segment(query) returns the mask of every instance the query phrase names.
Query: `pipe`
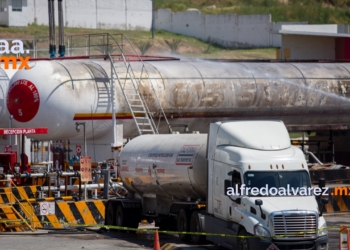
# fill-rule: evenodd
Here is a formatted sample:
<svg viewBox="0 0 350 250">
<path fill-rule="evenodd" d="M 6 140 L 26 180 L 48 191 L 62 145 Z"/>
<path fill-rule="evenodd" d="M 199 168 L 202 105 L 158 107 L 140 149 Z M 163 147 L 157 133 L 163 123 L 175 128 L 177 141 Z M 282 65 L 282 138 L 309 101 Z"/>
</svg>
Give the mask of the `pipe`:
<svg viewBox="0 0 350 250">
<path fill-rule="evenodd" d="M 19 200 L 19 202 L 34 202 L 51 201 L 55 201 L 59 200 L 68 201 L 72 200 L 77 201 L 78 199 L 78 197 L 74 196 L 62 196 L 60 197 L 54 197 L 38 198 L 30 198 L 23 200 Z"/>
<path fill-rule="evenodd" d="M 48 0 L 48 4 L 49 20 L 49 31 L 50 41 L 49 50 L 50 58 L 54 58 L 56 57 L 56 53 L 55 34 L 55 16 L 54 11 L 55 13 L 54 6 L 54 0 Z"/>
<path fill-rule="evenodd" d="M 86 184 L 86 189 L 88 190 L 101 189 L 99 188 L 103 189 L 105 185 L 101 183 L 102 184 Z M 52 186 L 51 185 L 51 190 L 54 191 L 64 191 L 66 187 L 64 186 L 66 185 L 63 185 L 58 187 Z M 79 189 L 79 185 L 68 185 L 67 188 L 67 190 L 75 190 Z M 114 183 L 110 186 L 112 186 L 112 188 L 124 188 L 122 184 L 123 183 Z M 49 186 L 41 186 L 37 188 L 40 191 L 47 191 L 49 190 Z M 107 191 L 109 185 L 107 183 Z"/>
<path fill-rule="evenodd" d="M 315 162 L 316 160 L 319 165 L 323 165 L 323 164 L 313 153 L 309 151 L 305 151 L 305 154 L 308 154 L 310 155 L 314 158 Z"/>
<path fill-rule="evenodd" d="M 79 173 L 77 172 L 48 172 L 50 173 L 44 172 L 46 173 L 33 173 L 15 174 L 9 174 L 5 175 L 5 178 L 27 178 L 44 177 L 57 176 L 61 177 L 66 176 L 70 176 L 74 177 L 79 176 Z M 93 175 L 97 173 L 98 175 L 99 171 L 96 172 L 93 172 Z"/>
<path fill-rule="evenodd" d="M 58 0 L 58 9 L 59 27 L 59 50 L 58 52 L 60 57 L 64 57 L 65 56 L 65 52 L 64 35 L 64 26 L 63 13 L 62 0 Z"/>
</svg>

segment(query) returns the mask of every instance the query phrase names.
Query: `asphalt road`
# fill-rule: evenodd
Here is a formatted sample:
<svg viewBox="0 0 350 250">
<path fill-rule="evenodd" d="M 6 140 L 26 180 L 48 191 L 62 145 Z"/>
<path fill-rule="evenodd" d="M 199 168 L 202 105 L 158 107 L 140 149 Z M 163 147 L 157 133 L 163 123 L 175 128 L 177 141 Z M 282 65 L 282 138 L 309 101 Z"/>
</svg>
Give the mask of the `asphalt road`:
<svg viewBox="0 0 350 250">
<path fill-rule="evenodd" d="M 147 235 L 145 234 L 141 235 L 134 232 L 100 231 L 97 228 L 84 231 L 76 230 L 39 230 L 34 233 L 0 233 L 0 249 L 21 250 L 57 250 L 66 249 L 73 250 L 80 249 L 88 250 L 131 249 L 135 250 L 144 249 L 153 249 L 153 234 Z M 350 225 L 350 214 L 338 214 L 325 217 L 329 227 L 329 250 L 339 249 L 339 225 Z M 183 244 L 176 235 L 172 235 L 160 234 L 160 243 L 162 250 L 172 250 L 177 249 L 196 250 L 207 249 L 216 250 L 216 247 L 212 245 L 199 246 L 187 245 Z"/>
</svg>

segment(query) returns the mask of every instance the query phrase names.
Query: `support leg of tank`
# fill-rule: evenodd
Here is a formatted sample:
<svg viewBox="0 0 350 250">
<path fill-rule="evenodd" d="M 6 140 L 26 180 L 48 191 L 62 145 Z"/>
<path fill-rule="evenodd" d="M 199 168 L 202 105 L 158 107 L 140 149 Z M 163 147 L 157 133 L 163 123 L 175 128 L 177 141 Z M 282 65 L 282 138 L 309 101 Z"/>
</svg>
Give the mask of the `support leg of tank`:
<svg viewBox="0 0 350 250">
<path fill-rule="evenodd" d="M 178 214 L 177 219 L 177 230 L 179 233 L 179 237 L 181 241 L 185 242 L 189 242 L 191 237 L 190 236 L 189 231 L 190 233 L 190 226 L 189 228 L 190 221 L 190 217 L 189 212 L 183 209 L 181 209 Z"/>
</svg>

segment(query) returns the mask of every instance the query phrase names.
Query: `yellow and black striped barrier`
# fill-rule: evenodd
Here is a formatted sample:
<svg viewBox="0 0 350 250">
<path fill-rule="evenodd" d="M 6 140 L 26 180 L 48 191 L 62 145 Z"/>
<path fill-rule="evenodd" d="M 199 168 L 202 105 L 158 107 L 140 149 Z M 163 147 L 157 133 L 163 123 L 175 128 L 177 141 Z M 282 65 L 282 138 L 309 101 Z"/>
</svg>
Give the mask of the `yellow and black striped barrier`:
<svg viewBox="0 0 350 250">
<path fill-rule="evenodd" d="M 39 228 L 63 228 L 67 226 L 67 225 L 72 226 L 85 224 L 86 225 L 103 224 L 105 219 L 105 206 L 104 201 L 100 200 L 94 200 L 92 201 L 79 201 L 75 202 L 55 201 L 51 202 L 54 207 L 54 214 L 45 214 L 41 213 L 42 209 L 40 206 L 44 203 L 40 202 L 29 203 L 27 202 L 21 203 L 21 205 L 18 204 L 16 209 L 20 211 L 24 209 L 27 211 L 27 214 L 31 214 L 31 219 L 29 220 L 34 227 Z M 10 214 L 7 210 L 7 208 L 0 207 L 0 211 L 7 216 L 8 220 L 15 220 L 14 214 Z M 2 218 L 3 223 L 6 218 Z M 16 206 L 16 204 L 12 205 Z"/>
<path fill-rule="evenodd" d="M 350 212 L 350 190 L 348 187 L 344 187 L 344 191 L 342 188 L 329 188 L 328 193 L 329 195 L 324 198 L 328 198 L 328 204 L 325 205 L 325 213 L 347 212 Z"/>
</svg>

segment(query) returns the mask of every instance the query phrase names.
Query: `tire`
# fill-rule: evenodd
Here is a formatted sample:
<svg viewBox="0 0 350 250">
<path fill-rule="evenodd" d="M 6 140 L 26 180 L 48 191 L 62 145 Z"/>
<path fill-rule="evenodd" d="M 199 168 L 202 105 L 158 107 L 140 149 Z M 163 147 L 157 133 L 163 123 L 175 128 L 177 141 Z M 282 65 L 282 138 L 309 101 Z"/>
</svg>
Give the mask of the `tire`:
<svg viewBox="0 0 350 250">
<path fill-rule="evenodd" d="M 199 211 L 196 211 L 192 212 L 190 223 L 190 231 L 193 232 L 197 233 L 201 233 L 204 231 L 202 227 L 202 224 L 200 220 L 200 214 L 197 212 Z M 201 244 L 205 242 L 206 238 L 204 235 L 191 234 L 191 240 L 193 244 Z"/>
<path fill-rule="evenodd" d="M 239 232 L 239 236 L 237 241 L 238 250 L 250 250 L 249 243 L 249 239 L 247 238 L 241 238 L 240 236 L 251 236 L 245 231 L 247 230 L 243 229 Z"/>
<path fill-rule="evenodd" d="M 177 230 L 179 233 L 179 237 L 181 241 L 185 242 L 189 242 L 191 237 L 190 238 L 190 234 L 185 234 L 179 232 L 185 232 L 189 233 L 190 232 L 189 223 L 190 221 L 188 213 L 183 209 L 181 209 L 178 214 L 177 219 Z"/>
<path fill-rule="evenodd" d="M 128 227 L 137 229 L 139 224 L 140 221 L 141 223 L 141 210 L 139 209 L 134 208 L 132 209 L 128 209 L 128 211 L 123 214 L 125 214 L 125 218 L 129 221 L 124 224 Z M 136 230 L 135 231 L 136 233 Z"/>
<path fill-rule="evenodd" d="M 116 226 L 123 227 L 127 226 L 126 225 L 126 222 L 127 220 L 125 216 L 125 211 L 122 205 L 120 203 L 117 207 L 115 214 L 115 220 Z"/>
<path fill-rule="evenodd" d="M 106 210 L 106 214 L 105 225 L 108 226 L 115 226 L 115 207 L 113 203 L 111 202 L 110 201 L 107 205 Z"/>
</svg>

